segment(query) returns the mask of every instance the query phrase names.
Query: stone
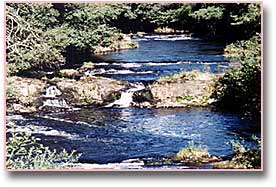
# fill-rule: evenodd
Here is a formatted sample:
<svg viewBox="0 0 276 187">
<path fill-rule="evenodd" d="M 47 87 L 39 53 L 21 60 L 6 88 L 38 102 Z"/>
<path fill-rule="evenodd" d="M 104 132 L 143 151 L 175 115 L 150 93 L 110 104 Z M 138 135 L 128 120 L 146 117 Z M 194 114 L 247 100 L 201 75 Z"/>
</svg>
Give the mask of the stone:
<svg viewBox="0 0 276 187">
<path fill-rule="evenodd" d="M 81 73 L 83 73 L 89 70 L 93 70 L 95 66 L 93 62 L 84 62 L 84 64 L 77 70 Z"/>
<path fill-rule="evenodd" d="M 37 108 L 40 103 L 39 104 L 39 99 L 41 95 L 45 92 L 46 84 L 46 82 L 38 79 L 29 78 L 25 78 L 14 76 L 7 78 L 7 93 L 6 97 L 7 105 L 7 112 L 24 113 L 28 113 L 37 111 Z"/>
<path fill-rule="evenodd" d="M 80 80 L 76 81 L 77 80 L 67 79 L 56 79 L 55 82 L 56 86 L 60 89 L 64 96 L 64 97 L 68 103 L 69 104 L 74 106 L 97 105 L 101 105 L 105 103 L 107 101 L 111 101 L 117 98 L 115 93 L 120 91 L 121 89 L 126 88 L 127 84 L 125 82 L 112 79 L 108 78 L 98 77 L 82 77 Z"/>
<path fill-rule="evenodd" d="M 79 75 L 79 71 L 72 69 L 63 69 L 59 71 L 59 75 L 62 77 L 67 78 L 75 78 Z"/>
<path fill-rule="evenodd" d="M 108 78 L 100 77 L 81 77 L 80 80 L 77 80 L 65 78 L 55 78 L 50 80 L 44 81 L 38 79 L 17 77 L 9 77 L 7 81 L 7 112 L 14 113 L 27 113 L 36 112 L 43 108 L 43 100 L 47 99 L 47 95 L 46 92 L 47 88 L 56 87 L 58 90 L 58 94 L 50 95 L 52 99 L 57 96 L 64 100 L 69 106 L 103 105 L 107 103 L 116 100 L 120 95 L 120 91 L 128 86 L 127 82 L 120 81 Z M 52 111 L 55 112 L 54 108 Z"/>
<path fill-rule="evenodd" d="M 184 73 L 162 78 L 156 81 L 152 84 L 149 87 L 153 97 L 156 102 L 153 106 L 158 108 L 165 107 L 177 107 L 198 106 L 206 106 L 215 102 L 216 101 L 212 96 L 213 92 L 215 88 L 215 82 L 220 75 L 208 73 L 194 72 L 184 72 Z"/>
</svg>

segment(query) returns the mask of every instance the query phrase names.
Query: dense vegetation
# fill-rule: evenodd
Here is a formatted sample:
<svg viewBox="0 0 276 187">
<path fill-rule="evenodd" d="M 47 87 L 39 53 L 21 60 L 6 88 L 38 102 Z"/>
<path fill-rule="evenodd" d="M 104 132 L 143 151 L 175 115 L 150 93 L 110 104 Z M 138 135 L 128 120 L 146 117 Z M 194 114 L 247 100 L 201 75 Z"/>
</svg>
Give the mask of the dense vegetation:
<svg viewBox="0 0 276 187">
<path fill-rule="evenodd" d="M 223 108 L 237 112 L 254 119 L 260 120 L 261 104 L 261 40 L 259 34 L 258 36 L 254 36 L 249 40 L 244 40 L 228 45 L 225 50 L 226 56 L 238 59 L 241 63 L 241 69 L 234 69 L 227 72 L 222 79 L 220 79 L 218 84 L 216 93 L 219 100 L 219 105 Z"/>
<path fill-rule="evenodd" d="M 233 41 L 237 39 L 248 39 L 260 30 L 260 8 L 258 4 L 179 4 L 175 3 L 169 4 L 162 4 L 158 3 L 152 4 L 91 4 L 48 4 L 35 4 L 9 3 L 6 8 L 7 12 L 6 23 L 7 37 L 6 44 L 8 68 L 8 74 L 15 74 L 21 71 L 36 68 L 56 68 L 65 63 L 84 60 L 85 56 L 89 56 L 99 46 L 110 46 L 114 41 L 122 39 L 122 33 L 151 32 L 158 28 L 168 28 L 182 30 L 203 37 L 218 37 Z"/>
</svg>

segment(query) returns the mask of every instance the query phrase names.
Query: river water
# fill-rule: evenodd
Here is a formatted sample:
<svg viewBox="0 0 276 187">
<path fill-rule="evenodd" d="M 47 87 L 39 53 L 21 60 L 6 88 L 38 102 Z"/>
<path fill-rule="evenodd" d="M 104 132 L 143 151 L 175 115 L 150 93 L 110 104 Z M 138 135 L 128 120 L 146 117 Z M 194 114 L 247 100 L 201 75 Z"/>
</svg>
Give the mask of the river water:
<svg viewBox="0 0 276 187">
<path fill-rule="evenodd" d="M 252 135 L 260 136 L 260 124 L 243 119 L 239 115 L 218 111 L 208 108 L 200 108 L 150 109 L 143 109 L 131 107 L 121 108 L 101 108 L 83 109 L 71 112 L 47 114 L 40 116 L 28 116 L 17 120 L 20 127 L 33 126 L 36 136 L 41 138 L 43 142 L 53 148 L 60 150 L 64 148 L 68 150 L 74 149 L 83 154 L 79 162 L 105 164 L 135 158 L 158 158 L 171 155 L 184 147 L 193 146 L 201 147 L 208 150 L 211 154 L 219 156 L 228 156 L 234 154 L 229 141 L 243 139 L 244 143 L 250 146 L 255 145 L 251 140 Z M 96 68 L 99 75 L 132 82 L 147 82 L 155 80 L 160 77 L 185 71 L 197 70 L 205 72 L 222 72 L 227 70 L 229 61 L 223 57 L 223 43 L 212 41 L 207 41 L 180 36 L 170 36 L 148 35 L 141 38 L 135 38 L 139 43 L 139 48 L 97 56 L 94 60 L 97 64 Z"/>
<path fill-rule="evenodd" d="M 185 71 L 200 70 L 198 71 L 216 73 L 223 72 L 228 69 L 229 59 L 224 58 L 223 53 L 224 44 L 222 42 L 214 41 L 206 41 L 195 38 L 191 38 L 180 35 L 171 35 L 167 36 L 153 35 L 147 35 L 142 38 L 133 39 L 139 42 L 139 47 L 136 49 L 131 49 L 105 55 L 99 55 L 92 61 L 97 63 L 97 67 L 101 75 L 112 78 L 114 78 L 131 82 L 142 82 L 153 81 L 161 77 L 170 75 Z"/>
</svg>

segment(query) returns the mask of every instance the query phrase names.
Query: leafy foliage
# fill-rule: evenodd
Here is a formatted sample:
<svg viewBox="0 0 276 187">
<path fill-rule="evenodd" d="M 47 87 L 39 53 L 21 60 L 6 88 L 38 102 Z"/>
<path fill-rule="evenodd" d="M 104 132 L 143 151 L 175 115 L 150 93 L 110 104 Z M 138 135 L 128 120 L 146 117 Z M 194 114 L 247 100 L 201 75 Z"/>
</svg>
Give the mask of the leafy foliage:
<svg viewBox="0 0 276 187">
<path fill-rule="evenodd" d="M 253 168 L 260 168 L 261 166 L 261 141 L 258 137 L 256 140 L 258 144 L 258 148 L 256 149 L 251 149 L 245 146 L 239 142 L 235 141 L 231 141 L 231 144 L 234 151 L 234 156 L 231 160 L 231 163 L 237 168 L 244 168 L 248 169 Z"/>
<path fill-rule="evenodd" d="M 6 49 L 7 53 L 8 67 L 8 74 L 14 74 L 20 72 L 18 71 L 29 69 L 33 67 L 46 66 L 51 67 L 64 62 L 65 60 L 61 53 L 68 40 L 65 30 L 60 27 L 45 29 L 56 21 L 55 17 L 58 13 L 54 11 L 50 11 L 52 6 L 49 4 L 34 5 L 11 4 L 7 6 L 7 19 L 6 21 L 7 31 L 6 35 L 7 39 L 6 41 L 7 45 Z"/>
<path fill-rule="evenodd" d="M 247 116 L 254 118 L 260 118 L 261 106 L 261 43 L 260 36 L 253 36 L 250 40 L 246 41 L 240 41 L 233 44 L 228 45 L 225 50 L 226 56 L 230 57 L 234 57 L 239 60 L 241 64 L 241 68 L 232 70 L 226 73 L 223 78 L 218 83 L 216 95 L 219 100 L 219 104 L 221 107 L 229 109 L 233 111 L 240 112 Z"/>
<path fill-rule="evenodd" d="M 36 68 L 57 68 L 65 63 L 89 60 L 84 56 L 90 56 L 98 47 L 109 47 L 115 42 L 123 39 L 122 32 L 127 33 L 135 33 L 139 31 L 146 32 L 152 32 L 158 28 L 167 28 L 183 30 L 193 33 L 200 36 L 209 36 L 216 37 L 221 35 L 231 39 L 248 38 L 252 37 L 255 33 L 260 31 L 260 4 L 248 3 L 237 4 L 233 3 L 227 4 L 208 4 L 203 3 L 197 4 L 167 3 L 162 4 L 160 3 L 99 4 L 91 3 L 69 3 L 65 4 L 59 3 L 30 4 L 26 3 L 8 3 L 7 6 L 6 30 L 8 75 L 17 74 L 21 71 Z"/>
<path fill-rule="evenodd" d="M 223 13 L 224 9 L 221 7 L 209 6 L 206 8 L 202 8 L 190 14 L 193 18 L 200 20 L 217 20 L 222 19 L 223 15 Z"/>
<path fill-rule="evenodd" d="M 69 153 L 64 150 L 62 152 L 58 152 L 55 150 L 51 150 L 47 147 L 40 143 L 39 144 L 39 139 L 34 137 L 27 133 L 23 132 L 16 132 L 14 123 L 10 122 L 8 125 L 10 136 L 7 141 L 6 148 L 7 152 L 6 163 L 6 167 L 9 169 L 46 169 L 61 168 L 65 168 L 69 166 L 66 164 L 72 163 L 77 161 L 80 155 L 74 151 Z"/>
</svg>

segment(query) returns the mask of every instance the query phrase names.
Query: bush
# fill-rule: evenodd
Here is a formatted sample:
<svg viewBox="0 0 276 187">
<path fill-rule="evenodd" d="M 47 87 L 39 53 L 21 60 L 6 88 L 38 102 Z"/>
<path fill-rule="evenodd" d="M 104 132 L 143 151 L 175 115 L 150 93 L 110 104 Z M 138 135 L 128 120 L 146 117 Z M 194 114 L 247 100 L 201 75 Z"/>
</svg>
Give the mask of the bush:
<svg viewBox="0 0 276 187">
<path fill-rule="evenodd" d="M 220 162 L 214 164 L 214 168 L 223 169 L 257 169 L 261 168 L 261 142 L 260 138 L 254 137 L 253 138 L 257 143 L 257 148 L 249 148 L 245 146 L 239 141 L 231 141 L 232 148 L 234 152 L 234 153 L 233 157 L 229 160 L 224 161 Z"/>
<path fill-rule="evenodd" d="M 9 169 L 48 169 L 65 168 L 69 167 L 68 163 L 69 164 L 77 161 L 81 154 L 77 154 L 75 150 L 70 153 L 64 150 L 62 152 L 58 152 L 55 150 L 50 150 L 49 147 L 45 147 L 43 144 L 39 143 L 39 139 L 34 137 L 27 133 L 23 132 L 16 132 L 14 123 L 11 122 L 7 125 L 8 129 L 8 133 L 11 137 L 7 138 L 6 147 L 7 153 L 6 162 L 6 167 Z"/>
<path fill-rule="evenodd" d="M 216 88 L 215 97 L 217 97 L 219 106 L 226 109 L 240 113 L 246 116 L 258 119 L 260 118 L 261 110 L 261 43 L 260 36 L 254 36 L 249 40 L 236 42 L 236 43 L 228 45 L 225 50 L 226 57 L 236 58 L 241 64 L 241 68 L 231 70 L 224 75 L 219 81 Z"/>
<path fill-rule="evenodd" d="M 231 160 L 231 161 L 235 166 L 237 168 L 248 168 L 246 169 L 255 168 L 260 168 L 261 166 L 261 148 L 260 139 L 258 139 L 258 148 L 256 149 L 250 149 L 240 143 L 241 142 L 233 141 L 231 142 L 234 152 L 234 156 Z"/>
<path fill-rule="evenodd" d="M 24 4 L 7 4 L 6 28 L 7 27 L 6 39 L 7 63 L 8 61 L 7 70 L 8 75 L 15 74 L 23 70 L 27 70 L 33 68 L 52 67 L 56 67 L 60 64 L 64 63 L 65 59 L 61 53 L 68 44 L 67 30 L 63 26 L 53 28 L 49 26 L 57 22 L 56 17 L 58 16 L 58 12 L 52 8 L 51 4 L 36 5 Z"/>
</svg>

